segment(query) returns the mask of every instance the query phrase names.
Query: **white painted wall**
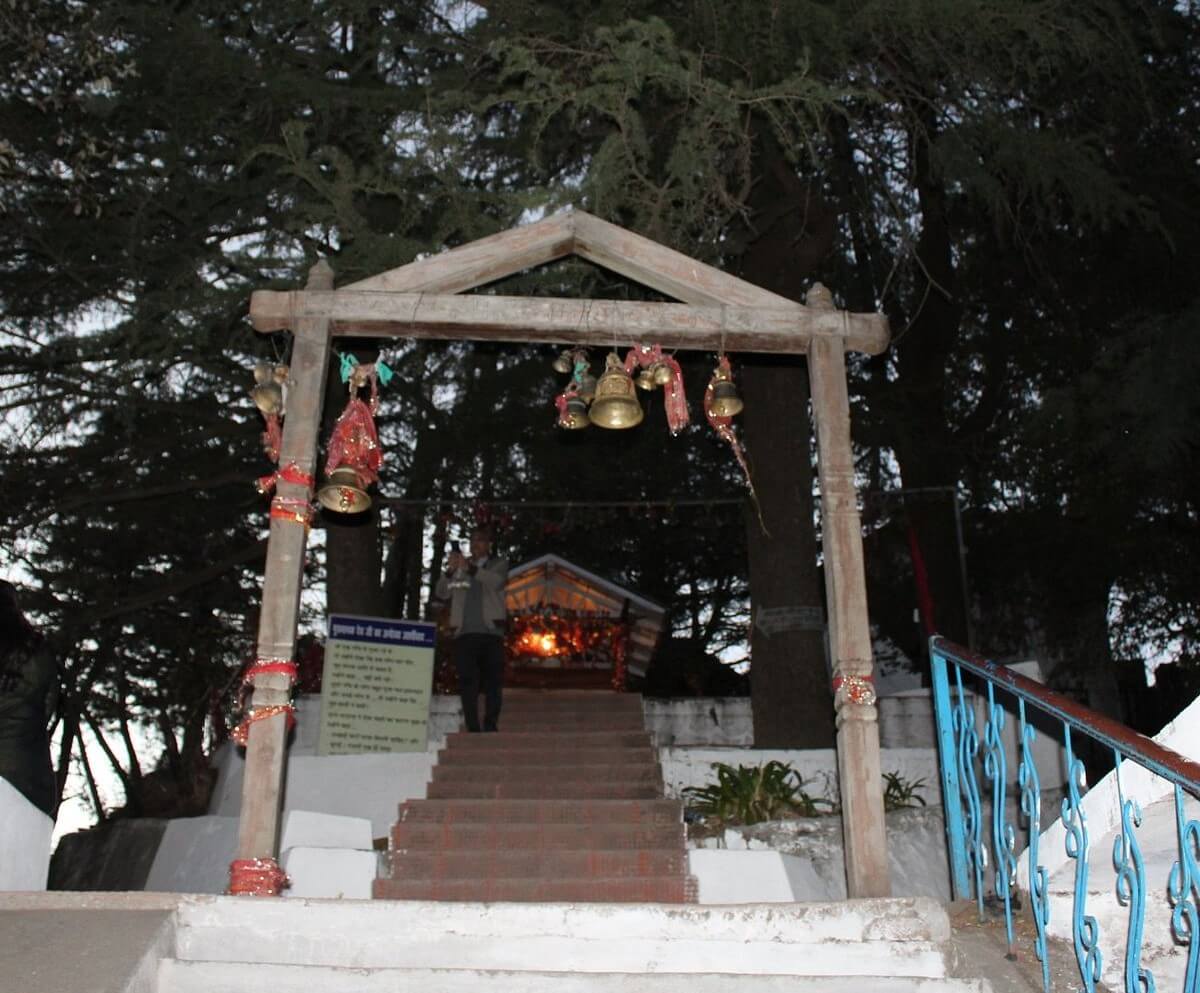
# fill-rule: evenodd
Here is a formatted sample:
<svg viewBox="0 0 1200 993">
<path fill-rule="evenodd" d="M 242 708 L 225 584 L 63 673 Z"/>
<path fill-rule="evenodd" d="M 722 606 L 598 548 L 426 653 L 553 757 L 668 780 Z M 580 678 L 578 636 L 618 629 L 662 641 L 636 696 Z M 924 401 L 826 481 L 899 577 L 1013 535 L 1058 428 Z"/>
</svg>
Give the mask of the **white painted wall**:
<svg viewBox="0 0 1200 993">
<path fill-rule="evenodd" d="M 738 746 L 747 747 L 753 745 L 753 725 L 749 698 L 737 697 L 733 698 L 698 698 L 644 699 L 646 726 L 659 746 Z"/>
<path fill-rule="evenodd" d="M 286 812 L 281 833 L 280 863 L 291 879 L 292 886 L 283 892 L 285 896 L 370 899 L 371 882 L 376 878 L 378 857 L 372 846 L 372 829 L 368 819 L 294 810 Z M 227 815 L 170 819 L 147 878 L 146 891 L 212 894 L 224 894 L 229 881 L 229 867 L 236 851 L 238 819 Z"/>
<path fill-rule="evenodd" d="M 374 837 L 384 837 L 396 819 L 398 805 L 406 799 L 424 798 L 438 751 L 450 731 L 457 730 L 461 721 L 461 707 L 457 697 L 435 696 L 431 701 L 429 744 L 424 752 L 396 752 L 333 756 L 316 755 L 321 697 L 308 696 L 297 699 L 297 729 L 288 751 L 283 800 L 283 811 L 311 811 L 369 820 Z M 236 818 L 240 813 L 242 800 L 244 752 L 227 742 L 213 758 L 219 775 L 208 811 L 213 815 Z"/>
<path fill-rule="evenodd" d="M 54 820 L 34 805 L 6 779 L 0 777 L 0 825 L 3 831 L 3 840 L 0 844 L 0 891 L 20 891 L 45 890 L 51 850 L 51 838 Z"/>
<path fill-rule="evenodd" d="M 689 866 L 698 881 L 700 903 L 730 902 L 734 903 L 843 900 L 847 899 L 841 817 L 827 816 L 732 827 L 715 837 L 690 839 Z M 930 897 L 944 903 L 950 899 L 949 867 L 946 855 L 944 823 L 940 807 L 921 807 L 888 812 L 887 825 L 889 872 L 894 897 Z"/>
</svg>

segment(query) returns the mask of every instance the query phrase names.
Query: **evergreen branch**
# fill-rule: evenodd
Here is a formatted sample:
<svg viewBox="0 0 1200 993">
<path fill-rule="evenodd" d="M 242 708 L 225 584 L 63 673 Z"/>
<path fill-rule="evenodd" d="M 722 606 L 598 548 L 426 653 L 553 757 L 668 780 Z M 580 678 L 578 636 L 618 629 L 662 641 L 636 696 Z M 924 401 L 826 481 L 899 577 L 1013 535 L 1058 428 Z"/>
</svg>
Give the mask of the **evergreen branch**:
<svg viewBox="0 0 1200 993">
<path fill-rule="evenodd" d="M 94 623 L 141 610 L 206 584 L 220 577 L 234 567 L 245 565 L 265 556 L 268 540 L 264 538 L 239 550 L 219 561 L 205 568 L 166 583 L 117 603 L 97 608 L 84 608 L 74 614 L 82 623 Z"/>
</svg>

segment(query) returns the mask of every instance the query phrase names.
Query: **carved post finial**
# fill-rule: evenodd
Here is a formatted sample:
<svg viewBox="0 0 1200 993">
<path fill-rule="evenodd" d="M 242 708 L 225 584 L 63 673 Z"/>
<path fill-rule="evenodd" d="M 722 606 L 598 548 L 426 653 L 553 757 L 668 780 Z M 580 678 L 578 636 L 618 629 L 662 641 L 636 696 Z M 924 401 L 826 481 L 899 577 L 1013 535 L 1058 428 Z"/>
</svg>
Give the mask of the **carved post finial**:
<svg viewBox="0 0 1200 993">
<path fill-rule="evenodd" d="M 309 270 L 306 288 L 317 290 L 332 290 L 334 282 L 334 271 L 327 259 L 321 257 Z"/>
<path fill-rule="evenodd" d="M 806 295 L 805 302 L 808 307 L 818 309 L 833 309 L 834 305 L 832 293 L 825 285 L 818 281 L 814 283 Z"/>
</svg>

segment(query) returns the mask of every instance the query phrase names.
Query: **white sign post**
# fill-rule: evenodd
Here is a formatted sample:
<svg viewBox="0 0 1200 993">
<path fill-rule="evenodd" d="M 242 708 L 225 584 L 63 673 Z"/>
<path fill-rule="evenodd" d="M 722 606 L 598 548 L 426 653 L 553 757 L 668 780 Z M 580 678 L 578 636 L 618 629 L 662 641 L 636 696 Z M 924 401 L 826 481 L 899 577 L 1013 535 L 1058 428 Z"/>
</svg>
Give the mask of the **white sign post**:
<svg viewBox="0 0 1200 993">
<path fill-rule="evenodd" d="M 322 682 L 322 700 L 318 754 L 329 755 L 375 752 L 423 751 L 426 746 L 436 627 L 430 623 L 338 614 L 330 615 Z"/>
</svg>

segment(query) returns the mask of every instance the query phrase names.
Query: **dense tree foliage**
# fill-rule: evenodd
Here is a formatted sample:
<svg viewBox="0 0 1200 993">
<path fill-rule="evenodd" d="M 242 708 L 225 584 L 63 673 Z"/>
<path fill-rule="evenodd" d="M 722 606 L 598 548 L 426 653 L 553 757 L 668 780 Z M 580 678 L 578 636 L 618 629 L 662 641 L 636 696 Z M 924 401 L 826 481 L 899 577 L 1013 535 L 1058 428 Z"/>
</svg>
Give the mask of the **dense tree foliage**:
<svg viewBox="0 0 1200 993">
<path fill-rule="evenodd" d="M 575 203 L 795 299 L 818 277 L 852 310 L 886 310 L 896 339 L 887 355 L 852 362 L 854 415 L 865 504 L 873 618 L 888 637 L 918 656 L 912 548 L 926 565 L 936 627 L 965 641 L 969 614 L 981 649 L 1053 660 L 1115 714 L 1115 677 L 1152 657 L 1194 660 L 1198 646 L 1196 381 L 1197 115 L 1196 16 L 1168 2 L 933 0 L 544 4 L 507 0 L 479 4 L 113 3 L 12 3 L 0 44 L 10 70 L 0 82 L 0 395 L 3 411 L 3 570 L 30 584 L 64 661 L 64 756 L 83 727 L 118 729 L 126 747 L 113 752 L 133 810 L 153 808 L 131 724 L 160 729 L 168 780 L 187 785 L 202 764 L 210 713 L 226 709 L 252 642 L 266 508 L 248 483 L 264 471 L 248 368 L 256 359 L 287 360 L 285 336 L 256 337 L 244 319 L 251 289 L 295 285 L 316 257 L 330 258 L 341 284 L 513 225 L 529 212 Z M 514 559 L 554 549 L 670 605 L 676 630 L 716 650 L 747 636 L 747 581 L 759 606 L 820 603 L 803 362 L 734 357 L 748 402 L 745 429 L 768 532 L 726 505 L 649 507 L 671 497 L 731 498 L 742 492 L 729 455 L 700 425 L 668 440 L 657 409 L 637 433 L 553 432 L 549 349 L 375 342 L 398 374 L 384 397 L 385 491 L 404 502 L 326 532 L 331 600 L 395 614 L 419 612 L 429 536 L 437 554 L 470 514 L 451 500 L 491 501 Z M 830 733 L 822 644 L 814 633 L 753 634 L 753 682 L 761 743 L 818 742 Z M 510 278 L 505 293 L 641 297 L 644 289 L 578 262 Z M 964 597 L 952 493 L 961 500 L 971 601 Z M 633 503 L 597 510 L 502 505 L 505 500 Z M 686 365 L 695 412 L 711 356 Z"/>
</svg>

